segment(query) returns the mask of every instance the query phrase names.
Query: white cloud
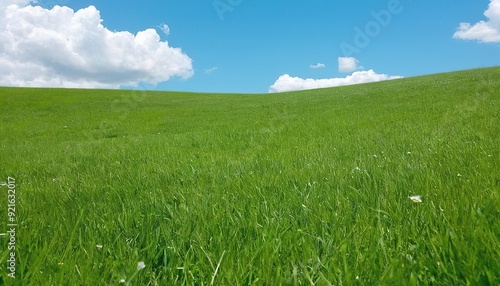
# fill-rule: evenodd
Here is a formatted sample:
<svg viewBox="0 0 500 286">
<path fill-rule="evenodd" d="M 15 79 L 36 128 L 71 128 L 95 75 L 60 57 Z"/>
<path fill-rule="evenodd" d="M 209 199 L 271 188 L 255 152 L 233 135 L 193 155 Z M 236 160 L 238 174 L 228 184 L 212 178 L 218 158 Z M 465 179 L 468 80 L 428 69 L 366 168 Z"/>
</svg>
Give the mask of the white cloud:
<svg viewBox="0 0 500 286">
<path fill-rule="evenodd" d="M 1 7 L 0 14 L 1 12 L 2 14 L 6 7 L 11 6 L 9 5 L 14 5 L 19 7 L 23 7 L 33 2 L 37 2 L 38 1 L 24 0 L 3 0 L 0 4 L 0 9 Z"/>
<path fill-rule="evenodd" d="M 384 74 L 378 74 L 372 70 L 362 71 L 354 72 L 353 74 L 343 78 L 315 79 L 307 78 L 309 79 L 304 79 L 297 77 L 292 77 L 287 74 L 280 76 L 273 85 L 269 88 L 269 92 L 280 92 L 311 89 L 331 87 L 341 86 L 364 83 L 381 81 L 402 78 L 401 76 L 391 76 Z"/>
<path fill-rule="evenodd" d="M 358 69 L 362 68 L 357 65 L 359 61 L 356 58 L 352 57 L 339 57 L 338 60 L 338 68 L 339 72 L 348 73 L 356 71 Z"/>
<path fill-rule="evenodd" d="M 168 25 L 164 23 L 160 24 L 158 27 L 167 37 L 170 33 L 170 29 Z"/>
<path fill-rule="evenodd" d="M 121 86 L 135 86 L 141 82 L 154 84 L 168 80 L 172 77 L 190 78 L 193 74 L 192 61 L 180 48 L 170 47 L 167 41 L 162 42 L 157 32 L 152 28 L 133 34 L 129 32 L 112 32 L 102 25 L 99 11 L 93 5 L 75 12 L 71 8 L 56 6 L 50 10 L 37 6 L 30 6 L 26 0 L 8 0 L 0 5 L 0 68 L 0 85 L 7 86 L 69 87 L 108 88 L 117 88 Z"/>
<path fill-rule="evenodd" d="M 313 69 L 325 68 L 326 67 L 325 64 L 319 63 L 318 63 L 314 65 L 310 65 L 310 68 Z"/>
<path fill-rule="evenodd" d="M 217 67 L 210 67 L 212 68 L 208 68 L 204 70 L 204 73 L 207 74 L 211 74 L 217 70 L 219 68 Z"/>
<path fill-rule="evenodd" d="M 484 14 L 488 19 L 487 21 L 480 21 L 473 25 L 469 23 L 461 23 L 457 30 L 454 34 L 453 37 L 457 39 L 470 40 L 476 40 L 482 42 L 489 43 L 496 42 L 500 42 L 500 0 L 491 0 L 488 8 Z"/>
</svg>

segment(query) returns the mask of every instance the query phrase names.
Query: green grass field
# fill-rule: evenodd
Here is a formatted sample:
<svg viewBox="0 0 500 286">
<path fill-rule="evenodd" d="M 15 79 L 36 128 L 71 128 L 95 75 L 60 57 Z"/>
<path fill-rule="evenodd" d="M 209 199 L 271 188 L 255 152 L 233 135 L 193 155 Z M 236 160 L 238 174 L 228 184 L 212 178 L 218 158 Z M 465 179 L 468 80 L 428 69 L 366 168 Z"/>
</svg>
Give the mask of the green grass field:
<svg viewBox="0 0 500 286">
<path fill-rule="evenodd" d="M 500 68 L 496 67 L 345 87 L 275 94 L 206 94 L 140 91 L 0 88 L 0 183 L 15 179 L 15 251 L 9 250 L 11 230 L 8 212 L 8 186 L 0 186 L 0 233 L 1 285 L 18 285 L 500 285 Z M 9 259 L 12 251 L 15 255 L 15 278 L 9 277 Z M 422 203 L 413 202 L 409 196 L 421 195 Z M 138 262 L 144 262 L 146 268 L 138 270 Z"/>
</svg>

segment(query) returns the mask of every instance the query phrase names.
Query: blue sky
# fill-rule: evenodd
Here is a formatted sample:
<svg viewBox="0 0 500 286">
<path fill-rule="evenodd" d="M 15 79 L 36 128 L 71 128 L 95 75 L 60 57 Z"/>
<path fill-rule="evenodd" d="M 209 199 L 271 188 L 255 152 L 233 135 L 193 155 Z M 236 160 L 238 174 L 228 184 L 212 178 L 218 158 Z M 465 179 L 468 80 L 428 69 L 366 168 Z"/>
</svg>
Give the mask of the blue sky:
<svg viewBox="0 0 500 286">
<path fill-rule="evenodd" d="M 129 81 L 130 85 L 119 83 L 119 87 L 184 91 L 211 92 L 264 93 L 281 77 L 283 86 L 288 86 L 293 78 L 303 88 L 305 79 L 309 78 L 314 87 L 318 79 L 344 79 L 351 76 L 370 76 L 362 73 L 371 70 L 377 75 L 409 77 L 419 75 L 490 66 L 500 65 L 500 40 L 496 39 L 495 28 L 500 36 L 500 0 L 464 0 L 460 1 L 402 0 L 343 0 L 337 1 L 317 0 L 313 1 L 197 0 L 182 1 L 166 0 L 159 1 L 71 0 L 40 0 L 39 5 L 48 11 L 55 4 L 70 7 L 74 12 L 92 5 L 99 12 L 102 26 L 112 32 L 128 31 L 133 35 L 151 28 L 155 29 L 160 38 L 159 42 L 168 42 L 168 49 L 180 48 L 174 56 L 185 69 L 177 76 L 174 71 L 165 82 L 160 75 L 151 76 L 151 80 Z M 339 58 L 351 57 L 356 66 L 343 72 L 339 72 Z M 12 72 L 9 77 L 0 78 L 0 85 L 22 85 L 27 81 L 15 80 Z M 170 52 L 161 52 L 146 58 L 158 63 L 169 60 Z M 484 38 L 484 29 L 479 32 L 481 20 L 493 29 L 493 35 L 488 39 Z M 455 34 L 461 23 L 470 23 L 469 29 L 465 26 L 461 35 Z M 76 80 L 87 73 L 74 72 Z M 87 54 L 82 51 L 69 51 L 68 54 Z M 490 8 L 490 19 L 482 14 Z M 43 62 L 50 66 L 50 70 L 55 70 L 48 59 Z M 165 69 L 175 70 L 166 63 Z M 39 52 L 48 46 L 40 45 Z M 169 31 L 165 33 L 162 29 L 167 26 Z M 24 2 L 21 0 L 7 0 L 13 2 Z M 22 62 L 39 60 L 31 58 Z M 60 84 L 66 80 L 61 77 Z M 126 52 L 122 54 L 138 55 Z M 66 69 L 78 69 L 74 66 Z"/>
</svg>

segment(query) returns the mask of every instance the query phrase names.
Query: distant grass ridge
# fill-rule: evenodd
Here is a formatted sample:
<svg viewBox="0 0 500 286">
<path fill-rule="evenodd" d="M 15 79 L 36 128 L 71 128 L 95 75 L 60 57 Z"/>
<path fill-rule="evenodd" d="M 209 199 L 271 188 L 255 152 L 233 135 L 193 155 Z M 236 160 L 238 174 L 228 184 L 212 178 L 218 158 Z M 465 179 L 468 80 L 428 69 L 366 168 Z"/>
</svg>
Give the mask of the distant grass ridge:
<svg viewBox="0 0 500 286">
<path fill-rule="evenodd" d="M 201 94 L 197 93 L 99 90 L 0 88 L 0 183 L 9 175 L 17 179 L 17 262 L 15 279 L 7 277 L 8 237 L 0 235 L 1 285 L 118 285 L 120 281 L 136 285 L 500 285 L 500 67 L 495 67 L 344 87 L 274 94 Z M 1 186 L 0 211 L 1 234 L 7 231 L 7 195 Z M 420 194 L 423 203 L 415 203 L 408 198 Z M 136 267 L 141 260 L 147 266 L 141 270 Z"/>
</svg>

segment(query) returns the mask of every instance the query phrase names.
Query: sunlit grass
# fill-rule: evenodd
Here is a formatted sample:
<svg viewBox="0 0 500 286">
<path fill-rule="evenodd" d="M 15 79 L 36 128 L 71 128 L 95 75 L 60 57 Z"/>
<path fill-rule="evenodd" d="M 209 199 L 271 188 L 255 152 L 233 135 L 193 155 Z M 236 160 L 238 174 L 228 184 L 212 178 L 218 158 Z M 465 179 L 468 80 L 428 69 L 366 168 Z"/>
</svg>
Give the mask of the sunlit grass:
<svg viewBox="0 0 500 286">
<path fill-rule="evenodd" d="M 500 167 L 500 68 L 492 68 L 355 86 L 281 94 L 249 95 L 174 93 L 155 92 L 1 88 L 0 93 L 0 176 L 14 176 L 18 181 L 18 262 L 15 281 L 1 273 L 3 284 L 62 285 L 116 285 L 120 283 L 134 285 L 292 285 L 296 284 L 337 285 L 498 285 L 500 281 L 499 209 Z M 0 258 L 5 261 L 10 253 L 2 246 Z"/>
</svg>

